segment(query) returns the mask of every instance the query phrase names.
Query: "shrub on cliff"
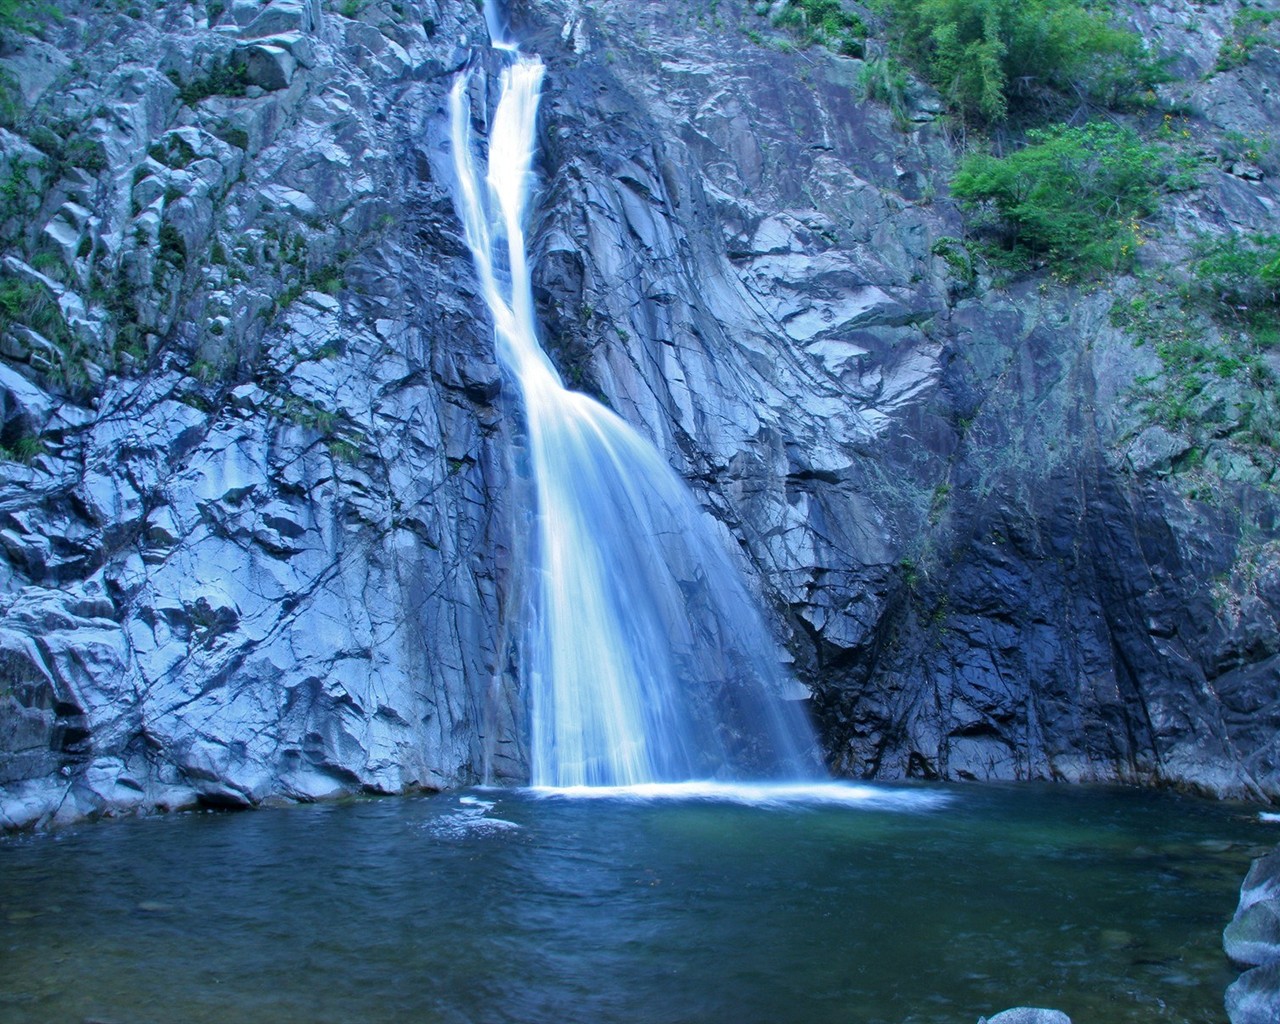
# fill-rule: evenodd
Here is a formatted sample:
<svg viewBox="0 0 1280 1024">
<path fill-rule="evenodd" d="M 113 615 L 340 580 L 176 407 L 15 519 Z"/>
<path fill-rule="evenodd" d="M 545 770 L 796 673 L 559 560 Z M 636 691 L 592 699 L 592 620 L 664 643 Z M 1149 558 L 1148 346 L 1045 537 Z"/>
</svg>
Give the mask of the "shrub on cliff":
<svg viewBox="0 0 1280 1024">
<path fill-rule="evenodd" d="M 40 19 L 47 18 L 61 19 L 61 14 L 57 7 L 42 0 L 0 0 L 0 34 L 11 32 L 23 33 L 32 31 Z"/>
<path fill-rule="evenodd" d="M 840 0 L 789 0 L 774 14 L 773 25 L 791 30 L 804 46 L 823 45 L 835 52 L 848 56 L 863 56 L 865 39 L 868 33 L 866 25 L 859 16 L 844 9 Z"/>
<path fill-rule="evenodd" d="M 1217 301 L 1238 310 L 1257 310 L 1280 304 L 1280 235 L 1255 234 L 1243 236 L 1233 234 L 1202 245 L 1200 258 L 1192 267 L 1195 280 Z"/>
<path fill-rule="evenodd" d="M 963 159 L 952 181 L 951 191 L 965 206 L 988 216 L 987 227 L 997 235 L 1005 248 L 1020 258 L 1045 258 L 1072 278 L 1128 268 L 1141 244 L 1140 221 L 1154 212 L 1173 169 L 1168 149 L 1143 141 L 1135 131 L 1108 123 L 1093 123 L 1080 127 L 1059 126 L 1030 132 L 1027 146 L 1003 158 L 977 153 Z"/>
<path fill-rule="evenodd" d="M 1112 106 L 1148 89 L 1162 76 L 1138 35 L 1113 26 L 1097 5 L 1075 0 L 877 0 L 877 6 L 887 17 L 898 48 L 966 119 L 987 125 L 1003 121 L 1014 107 L 1033 111 L 1060 104 L 1063 96 L 1074 102 Z"/>
</svg>

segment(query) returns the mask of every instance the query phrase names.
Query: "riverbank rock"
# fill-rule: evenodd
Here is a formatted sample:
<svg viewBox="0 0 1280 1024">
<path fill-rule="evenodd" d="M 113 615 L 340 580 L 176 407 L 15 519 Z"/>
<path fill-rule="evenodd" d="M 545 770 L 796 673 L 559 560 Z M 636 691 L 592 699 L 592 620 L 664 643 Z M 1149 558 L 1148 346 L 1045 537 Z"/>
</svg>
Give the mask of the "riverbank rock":
<svg viewBox="0 0 1280 1024">
<path fill-rule="evenodd" d="M 1228 988 L 1225 997 L 1225 1006 L 1230 1024 L 1276 1024 L 1280 1019 L 1280 963 L 1273 963 L 1248 970 Z"/>
<path fill-rule="evenodd" d="M 1239 902 L 1233 918 L 1224 931 L 1224 949 L 1233 963 L 1243 967 L 1253 967 L 1280 961 L 1280 848 L 1268 855 L 1254 860 L 1241 887 Z"/>
<path fill-rule="evenodd" d="M 1224 948 L 1230 960 L 1238 966 L 1249 967 L 1227 990 L 1225 1004 L 1231 1024 L 1273 1024 L 1280 1019 L 1280 846 L 1272 853 L 1254 861 L 1242 885 L 1240 899 L 1232 921 L 1224 931 Z"/>
</svg>

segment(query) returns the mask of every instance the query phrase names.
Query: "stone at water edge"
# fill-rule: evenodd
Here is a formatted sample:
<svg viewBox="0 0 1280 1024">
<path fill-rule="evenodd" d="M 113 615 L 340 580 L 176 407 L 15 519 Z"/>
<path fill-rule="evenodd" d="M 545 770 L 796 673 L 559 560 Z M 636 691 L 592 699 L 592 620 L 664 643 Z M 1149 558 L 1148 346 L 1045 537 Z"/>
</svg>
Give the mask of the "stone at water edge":
<svg viewBox="0 0 1280 1024">
<path fill-rule="evenodd" d="M 1241 887 L 1240 907 L 1246 907 L 1252 903 L 1265 899 L 1273 899 L 1280 898 L 1280 846 L 1274 851 L 1253 861 Z"/>
<path fill-rule="evenodd" d="M 989 1018 L 983 1017 L 979 1019 L 978 1024 L 1072 1024 L 1070 1017 L 1062 1011 L 1051 1009 L 1028 1007 L 1015 1007 L 997 1013 Z"/>
<path fill-rule="evenodd" d="M 1232 962 L 1241 967 L 1253 967 L 1280 961 L 1280 848 L 1267 855 L 1254 860 L 1241 886 L 1239 902 L 1231 921 L 1224 930 L 1223 943 L 1225 951 Z"/>
<path fill-rule="evenodd" d="M 1240 967 L 1254 967 L 1280 961 L 1280 899 L 1259 900 L 1238 911 L 1223 933 L 1224 950 L 1232 963 Z"/>
<path fill-rule="evenodd" d="M 1271 853 L 1254 861 L 1242 885 L 1239 903 L 1232 920 L 1224 931 L 1224 948 L 1229 958 L 1238 965 L 1253 966 L 1227 988 L 1224 1003 L 1231 1024 L 1273 1024 L 1280 1019 L 1280 847 Z"/>
<path fill-rule="evenodd" d="M 1227 1015 L 1231 1024 L 1274 1024 L 1280 1020 L 1280 963 L 1273 963 L 1246 971 L 1227 989 L 1224 1002 Z"/>
</svg>

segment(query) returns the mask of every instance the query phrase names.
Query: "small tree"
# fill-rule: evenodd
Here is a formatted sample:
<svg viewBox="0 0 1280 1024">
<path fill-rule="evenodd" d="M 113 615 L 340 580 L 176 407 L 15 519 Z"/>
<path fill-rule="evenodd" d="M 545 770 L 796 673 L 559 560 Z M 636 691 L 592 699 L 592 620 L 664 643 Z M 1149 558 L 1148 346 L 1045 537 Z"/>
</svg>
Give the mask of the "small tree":
<svg viewBox="0 0 1280 1024">
<path fill-rule="evenodd" d="M 968 207 L 994 216 L 991 224 L 1007 248 L 1022 255 L 1045 257 L 1073 276 L 1129 267 L 1141 243 L 1138 222 L 1156 210 L 1161 191 L 1170 174 L 1170 157 L 1165 147 L 1145 143 L 1134 130 L 1109 123 L 1093 123 L 1080 127 L 1057 126 L 1028 133 L 1029 145 L 1003 158 L 977 153 L 963 159 L 952 181 L 951 192 Z"/>
<path fill-rule="evenodd" d="M 966 119 L 991 125 L 1007 118 L 1011 108 L 1028 107 L 1059 96 L 1111 106 L 1161 80 L 1159 67 L 1136 34 L 1112 26 L 1102 13 L 1078 0 L 878 0 L 903 53 Z"/>
</svg>

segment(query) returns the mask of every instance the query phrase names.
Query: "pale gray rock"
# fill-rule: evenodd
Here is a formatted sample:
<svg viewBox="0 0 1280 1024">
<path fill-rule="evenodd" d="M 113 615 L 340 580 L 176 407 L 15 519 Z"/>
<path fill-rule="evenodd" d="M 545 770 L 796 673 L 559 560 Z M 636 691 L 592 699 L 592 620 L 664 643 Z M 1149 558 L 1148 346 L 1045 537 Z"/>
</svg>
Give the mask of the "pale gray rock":
<svg viewBox="0 0 1280 1024">
<path fill-rule="evenodd" d="M 1256 966 L 1280 960 L 1280 899 L 1271 898 L 1257 900 L 1240 908 L 1224 932 L 1224 948 L 1229 958 L 1236 964 L 1242 966 Z"/>
<path fill-rule="evenodd" d="M 1254 967 L 1280 961 L 1280 849 L 1266 856 L 1254 860 L 1242 885 L 1238 905 L 1232 920 L 1224 931 L 1224 948 L 1230 960 L 1239 966 Z"/>
<path fill-rule="evenodd" d="M 1280 1016 L 1280 964 L 1272 963 L 1248 970 L 1228 987 L 1225 998 L 1225 1007 L 1230 1024 L 1273 1024 Z"/>
<path fill-rule="evenodd" d="M 1126 456 L 1131 469 L 1137 473 L 1153 473 L 1157 475 L 1165 475 L 1171 470 L 1174 460 L 1188 452 L 1192 446 L 1190 441 L 1173 433 L 1162 426 L 1154 425 L 1144 430 L 1133 442 L 1129 448 Z"/>
<path fill-rule="evenodd" d="M 989 1018 L 979 1018 L 979 1024 L 1071 1024 L 1071 1018 L 1060 1010 L 1028 1007 L 1015 1007 L 995 1014 Z"/>
</svg>

